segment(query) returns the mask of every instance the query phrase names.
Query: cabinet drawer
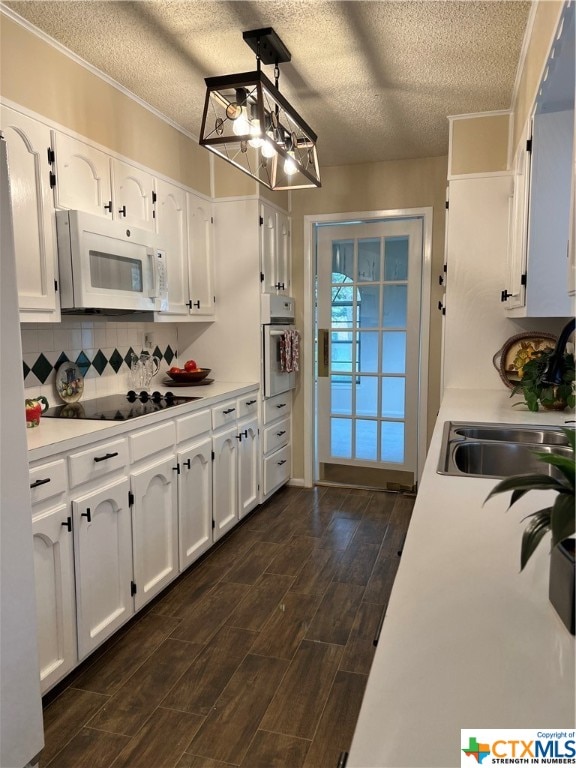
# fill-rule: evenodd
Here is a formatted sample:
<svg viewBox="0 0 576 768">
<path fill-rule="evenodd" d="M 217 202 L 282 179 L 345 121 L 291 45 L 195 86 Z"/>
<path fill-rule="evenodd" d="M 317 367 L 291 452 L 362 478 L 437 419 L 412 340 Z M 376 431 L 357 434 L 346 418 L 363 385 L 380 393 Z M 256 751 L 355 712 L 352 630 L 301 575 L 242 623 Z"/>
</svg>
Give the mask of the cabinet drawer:
<svg viewBox="0 0 576 768">
<path fill-rule="evenodd" d="M 211 420 L 211 413 L 208 409 L 181 418 L 177 420 L 177 442 L 180 443 L 194 438 L 206 432 L 210 431 L 212 423 Z"/>
<path fill-rule="evenodd" d="M 290 429 L 291 423 L 289 417 L 267 427 L 263 431 L 263 453 L 266 455 L 290 442 Z"/>
<path fill-rule="evenodd" d="M 263 464 L 263 491 L 265 496 L 288 480 L 291 474 L 291 446 L 287 445 L 264 459 Z"/>
<path fill-rule="evenodd" d="M 31 500 L 33 505 L 65 493 L 67 486 L 65 460 L 61 459 L 31 468 L 29 471 Z"/>
<path fill-rule="evenodd" d="M 257 415 L 258 411 L 258 392 L 253 392 L 249 394 L 237 399 L 238 418 L 243 418 L 248 416 Z"/>
<path fill-rule="evenodd" d="M 276 419 L 289 415 L 291 412 L 292 397 L 290 392 L 280 394 L 268 399 L 264 403 L 264 424 L 268 424 Z"/>
<path fill-rule="evenodd" d="M 134 463 L 163 450 L 173 447 L 176 440 L 176 427 L 174 421 L 170 421 L 135 433 L 129 436 L 131 458 Z"/>
<path fill-rule="evenodd" d="M 95 447 L 69 455 L 70 487 L 74 487 L 88 481 L 99 478 L 107 474 L 125 467 L 129 463 L 128 446 L 126 439 L 121 439 L 101 444 Z"/>
<path fill-rule="evenodd" d="M 235 400 L 231 401 L 228 401 L 212 409 L 212 425 L 213 429 L 217 429 L 223 426 L 232 424 L 238 419 L 238 408 Z"/>
</svg>

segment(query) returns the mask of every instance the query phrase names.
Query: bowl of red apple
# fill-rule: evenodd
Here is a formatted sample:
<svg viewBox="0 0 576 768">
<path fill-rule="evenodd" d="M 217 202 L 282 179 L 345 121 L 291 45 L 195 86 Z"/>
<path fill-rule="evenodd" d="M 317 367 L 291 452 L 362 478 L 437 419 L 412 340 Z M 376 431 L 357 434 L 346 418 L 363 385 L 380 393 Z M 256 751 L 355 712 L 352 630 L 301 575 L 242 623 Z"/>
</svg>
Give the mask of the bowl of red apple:
<svg viewBox="0 0 576 768">
<path fill-rule="evenodd" d="M 187 360 L 182 368 L 175 366 L 171 367 L 167 372 L 167 374 L 174 382 L 183 383 L 191 383 L 200 381 L 206 378 L 212 369 L 198 367 L 196 361 L 192 360 Z"/>
</svg>

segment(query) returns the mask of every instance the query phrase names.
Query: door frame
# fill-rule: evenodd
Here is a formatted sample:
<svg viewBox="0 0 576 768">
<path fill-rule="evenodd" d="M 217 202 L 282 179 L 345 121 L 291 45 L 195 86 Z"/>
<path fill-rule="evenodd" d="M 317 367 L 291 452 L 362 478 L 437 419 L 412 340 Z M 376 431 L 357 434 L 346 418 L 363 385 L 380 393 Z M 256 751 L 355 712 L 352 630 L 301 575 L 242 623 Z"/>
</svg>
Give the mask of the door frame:
<svg viewBox="0 0 576 768">
<path fill-rule="evenodd" d="M 304 215 L 304 325 L 302 378 L 304 393 L 304 424 L 316 424 L 315 409 L 314 345 L 315 337 L 314 290 L 316 271 L 313 234 L 315 224 L 352 222 L 369 223 L 380 219 L 395 218 L 420 218 L 422 222 L 422 250 L 421 297 L 418 398 L 419 402 L 418 411 L 417 465 L 416 482 L 420 482 L 427 451 L 428 377 L 431 289 L 433 207 L 424 207 L 343 213 Z M 312 487 L 316 479 L 314 472 L 316 428 L 304 431 L 304 487 Z"/>
</svg>

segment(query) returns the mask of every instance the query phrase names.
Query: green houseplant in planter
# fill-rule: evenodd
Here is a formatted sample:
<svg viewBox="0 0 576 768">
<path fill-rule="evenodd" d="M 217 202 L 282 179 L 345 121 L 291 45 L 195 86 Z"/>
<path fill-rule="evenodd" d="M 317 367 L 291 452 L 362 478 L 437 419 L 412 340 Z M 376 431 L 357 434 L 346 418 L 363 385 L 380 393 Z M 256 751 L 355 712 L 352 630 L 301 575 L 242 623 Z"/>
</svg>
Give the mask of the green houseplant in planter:
<svg viewBox="0 0 576 768">
<path fill-rule="evenodd" d="M 551 359 L 557 352 L 549 347 L 536 351 L 530 359 L 523 365 L 520 381 L 514 386 L 511 396 L 521 393 L 524 397 L 524 403 L 530 411 L 538 411 L 540 404 L 544 409 L 563 410 L 567 407 L 574 407 L 576 400 L 574 393 L 575 369 L 574 354 L 567 352 L 563 352 L 561 378 L 560 383 L 552 385 L 546 381 L 546 375 Z"/>
<path fill-rule="evenodd" d="M 563 455 L 551 453 L 537 453 L 540 461 L 556 468 L 556 475 L 544 474 L 534 474 L 518 475 L 506 478 L 497 484 L 486 499 L 487 501 L 497 494 L 512 491 L 509 508 L 531 490 L 554 490 L 557 494 L 552 506 L 537 511 L 527 516 L 529 521 L 523 533 L 521 548 L 521 571 L 525 567 L 529 559 L 545 535 L 551 531 L 551 555 L 549 597 L 552 603 L 571 633 L 575 635 L 575 582 L 576 578 L 575 551 L 575 541 L 572 537 L 576 531 L 575 502 L 575 455 L 576 431 L 569 429 L 564 429 L 571 455 Z"/>
</svg>

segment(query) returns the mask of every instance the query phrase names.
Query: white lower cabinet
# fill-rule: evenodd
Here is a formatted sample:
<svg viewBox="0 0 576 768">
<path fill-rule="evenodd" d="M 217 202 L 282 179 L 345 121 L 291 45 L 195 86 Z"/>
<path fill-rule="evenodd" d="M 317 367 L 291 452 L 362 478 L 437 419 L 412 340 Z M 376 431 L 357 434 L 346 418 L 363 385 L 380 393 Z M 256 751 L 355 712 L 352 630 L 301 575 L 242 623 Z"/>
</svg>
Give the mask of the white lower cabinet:
<svg viewBox="0 0 576 768">
<path fill-rule="evenodd" d="M 238 429 L 236 423 L 234 425 L 217 433 L 212 440 L 212 446 L 214 454 L 213 467 L 213 538 L 215 542 L 238 522 Z"/>
<path fill-rule="evenodd" d="M 134 603 L 131 592 L 132 584 L 132 537 L 129 501 L 129 479 L 125 476 L 120 479 L 72 500 L 72 510 L 74 537 L 78 647 L 78 656 L 80 661 L 125 623 L 134 612 Z"/>
<path fill-rule="evenodd" d="M 84 445 L 69 453 L 62 443 L 61 454 L 30 466 L 39 649 L 42 693 L 46 693 L 218 540 L 260 502 L 260 465 L 258 395 L 251 394 L 128 433 L 111 440 Z M 273 414 L 283 414 L 270 424 L 283 436 L 267 439 L 271 454 L 265 458 L 266 485 L 278 487 L 289 475 L 281 459 L 290 452 L 283 435 L 289 436 L 289 400 L 280 408 L 274 407 Z"/>
<path fill-rule="evenodd" d="M 262 412 L 263 434 L 262 484 L 261 501 L 265 500 L 289 480 L 291 475 L 291 412 L 292 398 L 291 393 L 287 392 L 267 399 L 263 403 Z"/>
<path fill-rule="evenodd" d="M 67 504 L 63 503 L 35 517 L 32 522 L 37 609 L 38 643 L 42 694 L 74 668 L 77 662 L 76 638 L 75 591 L 72 522 Z"/>
<path fill-rule="evenodd" d="M 180 470 L 178 482 L 179 546 L 179 563 L 182 572 L 212 545 L 212 440 L 209 434 L 202 439 L 178 453 L 178 463 Z"/>
<path fill-rule="evenodd" d="M 240 422 L 238 428 L 238 509 L 239 519 L 241 519 L 259 504 L 259 439 L 258 418 Z"/>
<path fill-rule="evenodd" d="M 132 493 L 132 539 L 134 574 L 134 596 L 135 610 L 138 610 L 157 594 L 179 574 L 178 549 L 177 469 L 177 461 L 175 455 L 158 460 L 153 464 L 131 473 L 130 478 Z"/>
</svg>

